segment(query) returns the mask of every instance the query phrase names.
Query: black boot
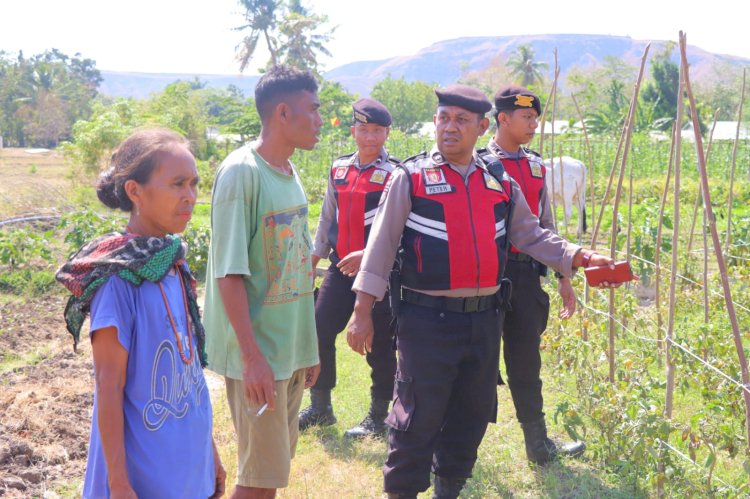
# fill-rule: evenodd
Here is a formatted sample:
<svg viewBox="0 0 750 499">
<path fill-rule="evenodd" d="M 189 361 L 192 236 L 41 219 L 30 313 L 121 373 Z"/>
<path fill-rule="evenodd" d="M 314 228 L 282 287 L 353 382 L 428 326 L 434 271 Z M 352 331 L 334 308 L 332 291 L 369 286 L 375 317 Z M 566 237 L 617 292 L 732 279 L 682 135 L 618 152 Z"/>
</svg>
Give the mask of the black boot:
<svg viewBox="0 0 750 499">
<path fill-rule="evenodd" d="M 434 490 L 432 498 L 435 499 L 458 499 L 461 490 L 468 479 L 462 478 L 448 478 L 435 475 Z"/>
<path fill-rule="evenodd" d="M 387 493 L 388 499 L 417 499 L 417 495 L 415 494 L 403 493 Z"/>
<path fill-rule="evenodd" d="M 368 413 L 359 425 L 350 429 L 345 432 L 345 437 L 358 439 L 370 436 L 379 437 L 384 437 L 387 433 L 388 427 L 384 421 L 388 413 L 390 400 L 382 400 L 373 398 Z"/>
<path fill-rule="evenodd" d="M 299 413 L 299 428 L 301 432 L 313 425 L 322 426 L 327 426 L 335 424 L 337 420 L 333 412 L 331 402 L 331 391 L 329 390 L 311 388 L 311 405 Z"/>
<path fill-rule="evenodd" d="M 578 457 L 584 453 L 586 447 L 584 442 L 571 442 L 559 446 L 547 436 L 547 430 L 544 417 L 529 423 L 521 423 L 524 435 L 527 458 L 532 462 L 539 465 L 544 465 L 551 461 L 556 460 L 559 456 Z"/>
</svg>

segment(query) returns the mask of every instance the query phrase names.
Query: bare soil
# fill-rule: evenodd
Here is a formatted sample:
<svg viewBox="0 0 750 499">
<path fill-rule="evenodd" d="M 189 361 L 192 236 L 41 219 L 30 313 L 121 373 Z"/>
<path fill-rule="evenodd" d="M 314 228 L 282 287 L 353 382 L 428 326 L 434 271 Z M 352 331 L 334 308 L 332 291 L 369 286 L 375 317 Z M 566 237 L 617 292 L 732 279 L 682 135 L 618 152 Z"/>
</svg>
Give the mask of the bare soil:
<svg viewBox="0 0 750 499">
<path fill-rule="evenodd" d="M 0 497 L 54 497 L 80 495 L 79 488 L 85 468 L 93 393 L 92 363 L 89 343 L 84 336 L 77 353 L 72 352 L 72 339 L 65 329 L 62 314 L 66 297 L 54 294 L 31 300 L 18 297 L 6 298 L 0 305 Z"/>
</svg>

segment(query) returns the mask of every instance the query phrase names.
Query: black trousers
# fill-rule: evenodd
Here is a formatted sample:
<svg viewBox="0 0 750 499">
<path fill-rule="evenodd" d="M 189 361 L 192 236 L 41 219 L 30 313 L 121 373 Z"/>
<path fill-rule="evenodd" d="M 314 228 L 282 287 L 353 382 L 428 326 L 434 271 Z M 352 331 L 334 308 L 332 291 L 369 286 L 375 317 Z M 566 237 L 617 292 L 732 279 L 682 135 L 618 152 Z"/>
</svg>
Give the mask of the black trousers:
<svg viewBox="0 0 750 499">
<path fill-rule="evenodd" d="M 336 384 L 336 347 L 335 343 L 337 335 L 344 330 L 352 314 L 356 296 L 352 289 L 353 279 L 343 275 L 333 263 L 327 271 L 316 297 L 315 304 L 315 316 L 319 348 L 321 371 L 314 388 L 332 390 Z M 387 295 L 382 301 L 376 303 L 373 309 L 374 334 L 371 352 L 367 353 L 366 359 L 371 369 L 371 396 L 376 399 L 389 400 L 393 397 L 393 386 L 396 367 L 396 356 L 393 347 L 393 328 L 391 328 L 391 313 Z"/>
<path fill-rule="evenodd" d="M 398 361 L 393 408 L 386 421 L 390 426 L 388 455 L 384 468 L 384 487 L 387 492 L 415 494 L 430 487 L 430 471 L 447 478 L 469 478 L 477 457 L 477 451 L 489 422 L 494 422 L 497 414 L 497 385 L 502 312 L 496 309 L 473 313 L 446 312 L 408 303 L 401 303 L 397 337 Z"/>
<path fill-rule="evenodd" d="M 532 262 L 522 262 L 509 260 L 505 274 L 513 283 L 511 302 L 512 310 L 505 313 L 503 328 L 503 352 L 507 376 L 507 381 L 516 411 L 517 420 L 522 423 L 535 421 L 544 416 L 543 407 L 542 382 L 540 377 L 541 365 L 540 345 L 541 337 L 547 325 L 550 304 L 548 294 L 541 288 L 539 270 L 532 266 Z"/>
</svg>

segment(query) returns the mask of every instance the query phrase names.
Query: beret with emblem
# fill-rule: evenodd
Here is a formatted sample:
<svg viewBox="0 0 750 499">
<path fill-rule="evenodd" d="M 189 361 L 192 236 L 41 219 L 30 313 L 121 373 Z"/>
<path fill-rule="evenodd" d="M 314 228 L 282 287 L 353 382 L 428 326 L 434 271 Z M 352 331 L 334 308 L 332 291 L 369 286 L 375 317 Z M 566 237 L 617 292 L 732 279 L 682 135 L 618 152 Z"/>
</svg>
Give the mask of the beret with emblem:
<svg viewBox="0 0 750 499">
<path fill-rule="evenodd" d="M 502 88 L 496 93 L 494 98 L 495 102 L 495 107 L 497 111 L 521 109 L 532 109 L 536 110 L 538 115 L 541 115 L 541 104 L 538 96 L 526 88 L 518 85 L 509 85 Z"/>
<path fill-rule="evenodd" d="M 478 114 L 483 115 L 489 111 L 492 107 L 491 103 L 484 93 L 479 90 L 469 86 L 458 84 L 454 84 L 441 89 L 436 88 L 434 91 L 438 98 L 438 106 L 457 106 Z"/>
<path fill-rule="evenodd" d="M 353 121 L 366 124 L 374 124 L 386 127 L 390 126 L 392 122 L 392 117 L 386 106 L 376 100 L 369 98 L 363 98 L 358 100 L 352 105 L 353 113 Z"/>
</svg>

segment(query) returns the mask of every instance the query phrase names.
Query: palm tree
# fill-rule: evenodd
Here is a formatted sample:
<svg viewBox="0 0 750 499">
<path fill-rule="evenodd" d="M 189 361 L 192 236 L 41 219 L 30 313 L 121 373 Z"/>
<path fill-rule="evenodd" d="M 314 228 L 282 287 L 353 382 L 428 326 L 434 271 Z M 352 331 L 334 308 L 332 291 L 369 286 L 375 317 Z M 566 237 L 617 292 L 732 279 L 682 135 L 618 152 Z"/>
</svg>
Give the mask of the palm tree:
<svg viewBox="0 0 750 499">
<path fill-rule="evenodd" d="M 237 59 L 240 63 L 240 72 L 244 71 L 249 63 L 256 49 L 260 37 L 262 34 L 271 56 L 271 63 L 275 65 L 278 61 L 278 42 L 274 35 L 279 23 L 277 16 L 277 11 L 281 4 L 281 0 L 240 0 L 240 4 L 245 9 L 244 16 L 247 24 L 234 29 L 238 31 L 249 31 L 237 48 L 238 52 Z"/>
<path fill-rule="evenodd" d="M 535 54 L 531 45 L 526 44 L 518 47 L 511 55 L 508 60 L 507 65 L 512 75 L 518 80 L 520 80 L 520 84 L 527 87 L 535 83 L 542 83 L 543 79 L 542 71 L 548 68 L 548 63 L 534 61 Z"/>
<path fill-rule="evenodd" d="M 317 74 L 319 64 L 317 60 L 317 54 L 332 55 L 324 45 L 330 41 L 333 29 L 323 33 L 316 33 L 322 24 L 327 22 L 327 16 L 297 11 L 291 9 L 278 29 L 285 40 L 280 45 L 278 53 L 285 63 L 297 67 L 310 70 Z"/>
</svg>

